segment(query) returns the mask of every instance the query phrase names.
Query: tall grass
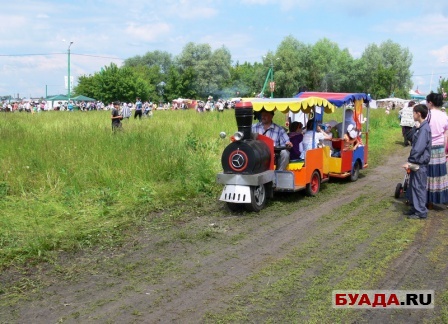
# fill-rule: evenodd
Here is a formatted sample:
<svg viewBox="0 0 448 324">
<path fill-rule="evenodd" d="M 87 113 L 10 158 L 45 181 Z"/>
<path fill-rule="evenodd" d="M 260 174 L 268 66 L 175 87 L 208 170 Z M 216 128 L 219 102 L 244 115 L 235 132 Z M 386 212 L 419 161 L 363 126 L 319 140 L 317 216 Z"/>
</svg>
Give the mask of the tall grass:
<svg viewBox="0 0 448 324">
<path fill-rule="evenodd" d="M 16 262 L 44 258 L 54 251 L 75 249 L 93 246 L 99 242 L 114 244 L 121 239 L 121 230 L 145 218 L 150 212 L 163 209 L 205 195 L 217 195 L 222 186 L 215 184 L 216 173 L 221 170 L 221 154 L 228 141 L 219 138 L 220 130 L 232 135 L 236 128 L 233 111 L 198 114 L 191 111 L 157 111 L 152 118 L 123 120 L 123 131 L 115 133 L 111 132 L 110 112 L 47 112 L 33 115 L 24 113 L 4 113 L 0 115 L 0 135 L 2 142 L 0 149 L 1 172 L 0 177 L 0 269 Z M 379 163 L 392 142 L 400 139 L 398 121 L 394 115 L 385 116 L 383 109 L 371 113 L 370 160 Z M 285 117 L 278 112 L 275 116 L 275 122 L 283 125 Z M 339 110 L 331 119 L 341 119 Z"/>
</svg>

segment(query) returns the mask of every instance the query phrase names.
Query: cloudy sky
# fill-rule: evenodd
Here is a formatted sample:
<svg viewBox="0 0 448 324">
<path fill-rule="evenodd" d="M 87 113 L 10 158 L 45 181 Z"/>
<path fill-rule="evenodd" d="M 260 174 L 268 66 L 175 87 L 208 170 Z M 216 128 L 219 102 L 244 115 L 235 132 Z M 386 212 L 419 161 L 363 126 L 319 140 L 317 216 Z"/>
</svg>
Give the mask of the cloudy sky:
<svg viewBox="0 0 448 324">
<path fill-rule="evenodd" d="M 412 68 L 414 87 L 423 92 L 436 89 L 440 77 L 448 78 L 448 0 L 423 1 L 383 0 L 370 1 L 354 0 L 135 0 L 21 0 L 17 1 L 2 1 L 0 16 L 0 96 L 38 97 L 66 92 L 64 81 L 68 67 L 67 49 L 71 41 L 71 75 L 75 76 L 92 74 L 112 62 L 121 65 L 124 59 L 156 50 L 166 51 L 175 55 L 179 54 L 187 42 L 210 44 L 214 50 L 224 45 L 230 50 L 233 62 L 262 62 L 262 56 L 269 51 L 275 51 L 282 40 L 289 35 L 306 44 L 312 44 L 325 37 L 338 44 L 341 49 L 347 48 L 355 58 L 359 58 L 366 46 L 373 43 L 380 44 L 389 39 L 409 49 L 413 56 Z"/>
</svg>

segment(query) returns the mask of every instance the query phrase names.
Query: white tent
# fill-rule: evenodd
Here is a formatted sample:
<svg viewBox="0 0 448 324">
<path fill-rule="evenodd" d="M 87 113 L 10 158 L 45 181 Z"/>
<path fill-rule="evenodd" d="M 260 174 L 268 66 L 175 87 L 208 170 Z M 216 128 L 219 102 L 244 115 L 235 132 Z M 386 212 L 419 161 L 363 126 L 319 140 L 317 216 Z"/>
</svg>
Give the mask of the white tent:
<svg viewBox="0 0 448 324">
<path fill-rule="evenodd" d="M 402 108 L 409 100 L 402 99 L 393 97 L 389 98 L 380 99 L 376 100 L 376 104 L 378 108 L 385 108 L 389 107 L 393 105 L 396 107 L 394 108 Z"/>
<path fill-rule="evenodd" d="M 396 98 L 394 97 L 390 97 L 392 98 L 387 98 L 375 100 L 378 102 L 389 102 L 398 103 L 402 103 L 406 101 L 405 99 Z"/>
</svg>

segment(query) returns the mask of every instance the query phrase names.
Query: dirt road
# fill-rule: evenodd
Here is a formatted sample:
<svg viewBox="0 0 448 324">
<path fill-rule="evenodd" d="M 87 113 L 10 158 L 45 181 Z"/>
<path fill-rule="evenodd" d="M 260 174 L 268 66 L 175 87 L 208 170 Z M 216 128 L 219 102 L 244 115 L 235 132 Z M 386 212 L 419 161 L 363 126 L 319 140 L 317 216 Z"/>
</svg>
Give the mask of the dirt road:
<svg viewBox="0 0 448 324">
<path fill-rule="evenodd" d="M 448 312 L 442 301 L 447 297 L 448 243 L 447 234 L 448 216 L 446 211 L 430 211 L 428 221 L 409 221 L 401 214 L 405 207 L 402 201 L 393 198 L 395 185 L 402 180 L 404 172 L 400 167 L 409 151 L 398 145 L 395 154 L 379 167 L 364 171 L 357 182 L 337 181 L 323 186 L 321 194 L 315 198 L 305 198 L 302 194 L 276 196 L 260 214 L 229 214 L 220 203 L 212 200 L 189 215 L 187 222 L 180 222 L 174 226 L 164 226 L 164 215 L 159 215 L 139 229 L 123 247 L 110 250 L 97 250 L 62 256 L 56 264 L 38 266 L 22 274 L 12 269 L 1 275 L 2 283 L 10 282 L 23 283 L 23 292 L 1 298 L 21 297 L 0 310 L 1 322 L 33 323 L 78 322 L 122 323 L 137 322 L 149 323 L 248 322 L 333 322 L 338 321 L 383 323 L 392 321 L 397 322 L 443 321 Z M 400 310 L 344 311 L 331 309 L 331 293 L 332 289 L 436 289 L 436 307 L 432 310 Z"/>
</svg>

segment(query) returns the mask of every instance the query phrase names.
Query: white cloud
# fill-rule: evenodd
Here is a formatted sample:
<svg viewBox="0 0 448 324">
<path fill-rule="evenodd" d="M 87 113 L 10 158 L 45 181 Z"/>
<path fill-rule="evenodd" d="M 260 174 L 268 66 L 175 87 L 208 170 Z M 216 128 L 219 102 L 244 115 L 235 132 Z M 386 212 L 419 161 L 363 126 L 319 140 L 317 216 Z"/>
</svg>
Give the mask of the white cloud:
<svg viewBox="0 0 448 324">
<path fill-rule="evenodd" d="M 159 39 L 169 33 L 171 29 L 170 25 L 166 23 L 159 23 L 143 25 L 139 25 L 135 23 L 130 23 L 126 29 L 126 33 L 133 38 L 143 41 L 150 42 L 155 41 Z"/>
<path fill-rule="evenodd" d="M 47 14 L 41 13 L 39 14 L 37 14 L 37 19 L 46 19 L 50 18 Z"/>
<path fill-rule="evenodd" d="M 433 14 L 431 15 L 423 16 L 418 19 L 418 23 L 414 18 L 410 21 L 391 21 L 388 23 L 383 23 L 383 25 L 376 28 L 384 32 L 404 34 L 410 34 L 424 38 L 427 38 L 437 36 L 445 36 L 448 32 L 448 17 L 445 17 L 440 14 Z"/>
<path fill-rule="evenodd" d="M 430 51 L 430 53 L 436 57 L 436 62 L 446 64 L 444 65 L 448 64 L 448 45 L 445 45 L 438 49 Z"/>
<path fill-rule="evenodd" d="M 213 50 L 217 49 L 224 46 L 229 50 L 231 54 L 239 53 L 239 55 L 232 55 L 232 59 L 235 64 L 237 60 L 241 63 L 246 62 L 244 61 L 253 62 L 259 60 L 262 55 L 260 51 L 249 44 L 253 44 L 255 40 L 253 36 L 249 34 L 239 33 L 235 33 L 231 34 L 221 34 L 207 35 L 200 38 L 199 43 L 205 43 L 210 44 Z"/>
<path fill-rule="evenodd" d="M 177 10 L 177 14 L 180 18 L 188 20 L 206 19 L 210 19 L 214 18 L 218 15 L 218 11 L 216 9 L 209 7 L 194 6 L 192 7 L 184 8 L 180 10 Z"/>
</svg>

